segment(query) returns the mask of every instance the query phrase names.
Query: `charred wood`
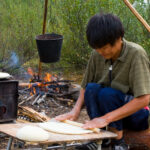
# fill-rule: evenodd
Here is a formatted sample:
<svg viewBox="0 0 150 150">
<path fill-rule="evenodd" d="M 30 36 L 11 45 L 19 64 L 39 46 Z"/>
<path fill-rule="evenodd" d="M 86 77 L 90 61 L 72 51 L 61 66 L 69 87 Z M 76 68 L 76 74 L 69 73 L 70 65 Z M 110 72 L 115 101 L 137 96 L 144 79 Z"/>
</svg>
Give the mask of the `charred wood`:
<svg viewBox="0 0 150 150">
<path fill-rule="evenodd" d="M 41 104 L 40 103 L 45 101 L 46 95 L 47 94 L 44 95 L 40 98 L 37 100 L 37 104 Z"/>
<path fill-rule="evenodd" d="M 37 103 L 38 100 L 42 95 L 39 94 L 32 103 L 33 106 L 35 103 Z"/>
<path fill-rule="evenodd" d="M 36 94 L 34 95 L 32 95 L 18 104 L 19 106 L 26 102 L 30 100 L 36 96 Z"/>
</svg>

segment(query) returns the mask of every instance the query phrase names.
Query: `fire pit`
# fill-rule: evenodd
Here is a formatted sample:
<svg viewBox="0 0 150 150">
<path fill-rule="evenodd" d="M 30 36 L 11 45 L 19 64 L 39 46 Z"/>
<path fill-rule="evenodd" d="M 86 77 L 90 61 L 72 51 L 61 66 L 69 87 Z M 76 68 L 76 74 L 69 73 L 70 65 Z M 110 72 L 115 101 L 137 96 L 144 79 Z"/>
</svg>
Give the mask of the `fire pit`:
<svg viewBox="0 0 150 150">
<path fill-rule="evenodd" d="M 31 76 L 30 81 L 29 83 L 19 83 L 19 106 L 27 106 L 32 108 L 39 112 L 43 112 L 47 115 L 51 117 L 55 116 L 61 113 L 64 113 L 70 110 L 67 109 L 71 109 L 78 96 L 80 88 L 80 86 L 75 84 L 74 84 L 72 80 L 65 80 L 60 76 L 55 74 L 49 73 L 45 73 L 45 77 L 43 74 L 43 77 L 39 78 L 38 74 L 35 72 L 30 68 L 28 68 L 28 72 Z"/>
</svg>

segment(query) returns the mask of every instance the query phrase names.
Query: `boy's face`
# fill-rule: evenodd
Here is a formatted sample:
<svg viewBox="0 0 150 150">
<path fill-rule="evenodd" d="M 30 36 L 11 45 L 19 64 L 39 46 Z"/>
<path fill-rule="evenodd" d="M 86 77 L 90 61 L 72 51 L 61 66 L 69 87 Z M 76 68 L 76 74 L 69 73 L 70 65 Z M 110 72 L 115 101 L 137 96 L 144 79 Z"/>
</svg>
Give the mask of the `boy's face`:
<svg viewBox="0 0 150 150">
<path fill-rule="evenodd" d="M 122 39 L 120 38 L 117 40 L 116 40 L 115 44 L 112 46 L 111 44 L 107 44 L 101 48 L 97 48 L 96 51 L 102 56 L 106 59 L 110 59 L 115 60 L 120 56 L 120 54 L 122 47 Z"/>
</svg>

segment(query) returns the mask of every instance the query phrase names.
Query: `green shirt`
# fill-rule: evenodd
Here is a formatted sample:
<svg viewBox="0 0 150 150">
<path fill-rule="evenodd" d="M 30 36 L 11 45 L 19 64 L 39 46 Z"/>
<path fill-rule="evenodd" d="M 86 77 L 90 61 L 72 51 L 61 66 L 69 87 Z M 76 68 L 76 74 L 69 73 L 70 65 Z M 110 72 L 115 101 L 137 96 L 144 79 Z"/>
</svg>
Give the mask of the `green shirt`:
<svg viewBox="0 0 150 150">
<path fill-rule="evenodd" d="M 148 57 L 144 49 L 139 45 L 129 41 L 123 40 L 123 48 L 122 48 L 120 56 L 116 59 L 112 66 L 112 73 L 111 77 L 112 77 L 111 83 L 110 84 L 109 72 L 109 68 L 111 64 L 111 61 L 109 60 L 104 59 L 99 53 L 94 50 L 93 50 L 87 66 L 85 74 L 81 84 L 81 88 L 85 88 L 87 84 L 88 83 L 94 82 L 95 83 L 102 84 L 107 87 L 111 87 L 118 90 L 122 91 L 123 93 L 127 93 L 131 94 L 135 97 L 141 96 L 146 94 L 150 94 L 150 66 Z"/>
</svg>

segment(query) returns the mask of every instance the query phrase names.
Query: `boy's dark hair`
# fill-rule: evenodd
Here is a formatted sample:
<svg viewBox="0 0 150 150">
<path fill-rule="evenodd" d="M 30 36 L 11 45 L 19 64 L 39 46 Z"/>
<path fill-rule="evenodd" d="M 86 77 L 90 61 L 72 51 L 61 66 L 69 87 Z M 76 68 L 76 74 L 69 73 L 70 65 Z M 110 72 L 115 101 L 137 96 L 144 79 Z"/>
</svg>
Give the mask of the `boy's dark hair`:
<svg viewBox="0 0 150 150">
<path fill-rule="evenodd" d="M 122 24 L 120 20 L 117 16 L 115 16 L 112 14 L 96 14 L 90 19 L 87 25 L 86 34 L 88 42 L 91 47 L 95 49 L 98 48 L 100 48 L 106 45 L 107 44 L 111 44 L 113 46 L 116 40 L 120 38 L 120 37 L 123 38 L 124 34 L 124 29 Z"/>
</svg>

